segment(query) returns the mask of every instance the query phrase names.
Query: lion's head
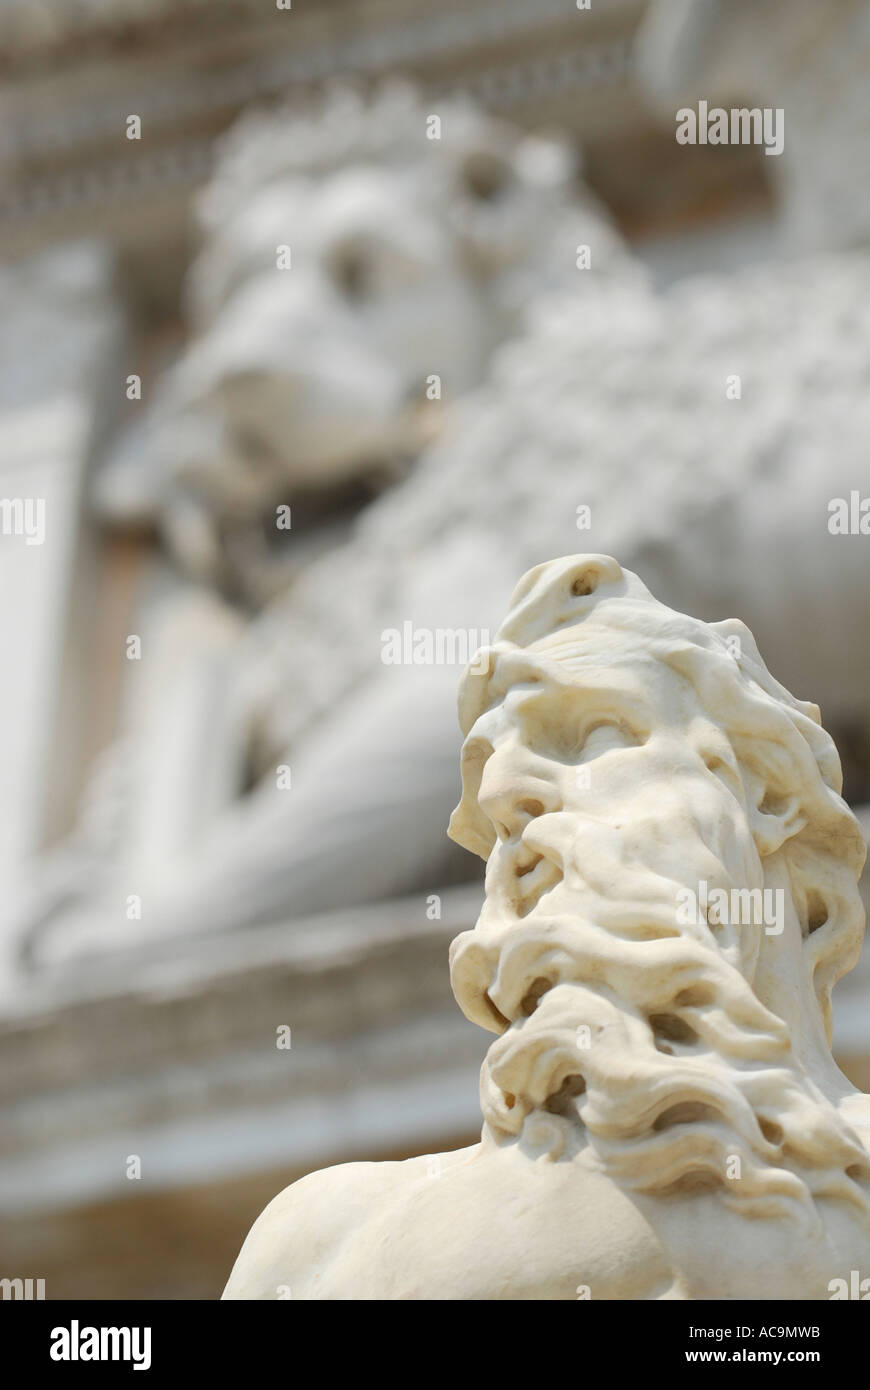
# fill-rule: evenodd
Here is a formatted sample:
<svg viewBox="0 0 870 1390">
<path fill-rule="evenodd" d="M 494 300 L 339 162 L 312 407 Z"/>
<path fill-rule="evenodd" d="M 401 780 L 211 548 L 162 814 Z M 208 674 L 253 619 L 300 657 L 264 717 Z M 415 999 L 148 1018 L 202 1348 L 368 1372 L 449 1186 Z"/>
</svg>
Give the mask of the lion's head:
<svg viewBox="0 0 870 1390">
<path fill-rule="evenodd" d="M 609 557 L 588 554 L 538 566 L 521 580 L 495 642 L 466 673 L 461 688 L 463 795 L 450 823 L 452 837 L 487 859 L 486 902 L 475 931 L 459 935 L 450 954 L 454 992 L 468 1017 L 502 1035 L 490 1048 L 481 1076 L 485 1131 L 495 1143 L 516 1140 L 550 1156 L 582 1149 L 618 1182 L 643 1193 L 717 1188 L 726 1203 L 754 1213 L 811 1212 L 816 1195 L 846 1200 L 867 1214 L 865 1148 L 832 1102 L 839 1075 L 830 1056 L 831 988 L 857 959 L 865 920 L 856 884 L 866 852 L 858 824 L 842 799 L 839 760 L 815 706 L 793 698 L 767 671 L 748 628 L 736 620 L 707 624 L 662 606 L 637 578 Z M 716 889 L 734 893 L 743 913 L 709 912 L 687 921 L 679 906 L 689 893 L 702 905 Z M 766 889 L 783 906 L 778 927 L 755 911 Z"/>
<path fill-rule="evenodd" d="M 204 241 L 187 283 L 192 342 L 163 385 L 144 454 L 163 467 L 166 493 L 160 513 L 189 568 L 211 578 L 231 556 L 232 536 L 274 514 L 275 503 L 295 503 L 293 551 L 302 555 L 305 512 L 319 524 L 330 519 L 316 495 L 328 489 L 330 507 L 365 500 L 365 480 L 393 477 L 439 430 L 450 406 L 481 380 L 493 348 L 513 330 L 538 290 L 597 282 L 630 261 L 604 215 L 576 185 L 572 154 L 561 142 L 518 133 L 457 98 L 424 100 L 405 84 L 392 82 L 368 94 L 343 86 L 329 92 L 309 114 L 287 109 L 248 114 L 224 140 L 213 179 L 199 206 Z M 108 510 L 123 513 L 125 481 L 148 472 L 140 447 L 119 460 L 102 487 Z M 577 273 L 579 243 L 592 247 L 592 275 Z M 209 527 L 196 526 L 196 508 L 208 518 Z"/>
</svg>

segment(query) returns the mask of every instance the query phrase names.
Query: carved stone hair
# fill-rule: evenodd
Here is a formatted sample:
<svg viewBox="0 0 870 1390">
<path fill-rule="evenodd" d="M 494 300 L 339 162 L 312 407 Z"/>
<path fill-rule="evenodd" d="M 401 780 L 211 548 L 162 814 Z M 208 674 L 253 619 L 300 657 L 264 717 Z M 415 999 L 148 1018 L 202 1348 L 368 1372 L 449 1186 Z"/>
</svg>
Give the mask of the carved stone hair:
<svg viewBox="0 0 870 1390">
<path fill-rule="evenodd" d="M 578 161 L 574 149 L 560 138 L 519 135 L 513 128 L 484 112 L 460 94 L 438 99 L 429 106 L 411 84 L 394 78 L 369 88 L 345 81 L 332 82 L 309 106 L 285 104 L 246 112 L 221 140 L 211 182 L 197 200 L 198 221 L 205 245 L 192 270 L 188 290 L 192 311 L 206 318 L 226 295 L 232 267 L 232 228 L 239 222 L 264 222 L 264 214 L 252 208 L 253 200 L 277 189 L 282 196 L 295 187 L 304 198 L 312 184 L 337 171 L 352 168 L 391 170 L 414 178 L 419 195 L 434 214 L 451 224 L 464 257 L 481 277 L 494 276 L 519 262 L 537 258 L 549 269 L 543 285 L 554 275 L 553 236 L 561 236 L 563 253 L 555 259 L 559 284 L 569 285 L 577 275 L 572 258 L 563 254 L 575 232 L 588 240 L 593 229 L 600 264 L 629 262 L 603 208 L 575 182 Z M 426 138 L 433 120 L 440 122 L 436 138 Z M 525 195 L 520 209 L 515 195 L 520 188 Z M 293 220 L 285 211 L 284 226 Z"/>
<path fill-rule="evenodd" d="M 554 1156 L 588 1144 L 606 1172 L 630 1188 L 661 1193 L 698 1186 L 717 1186 L 725 1202 L 744 1211 L 814 1214 L 813 1196 L 845 1199 L 870 1219 L 863 1183 L 870 1174 L 863 1146 L 796 1057 L 786 1023 L 757 996 L 750 966 L 727 959 L 711 931 L 669 930 L 635 941 L 581 915 L 543 913 L 540 906 L 527 920 L 490 918 L 454 941 L 450 959 L 454 992 L 469 1018 L 503 1035 L 490 1047 L 480 1081 L 486 1133 L 497 1143 L 517 1139 Z M 558 682 L 585 620 L 596 614 L 588 639 L 603 643 L 602 662 L 659 660 L 690 682 L 699 703 L 731 743 L 745 789 L 746 827 L 762 862 L 779 851 L 801 928 L 802 967 L 811 981 L 830 1044 L 832 984 L 855 963 L 862 941 L 864 914 L 857 888 L 866 848 L 857 822 L 842 799 L 839 758 L 814 705 L 793 698 L 767 671 L 749 630 L 737 620 L 708 624 L 670 610 L 610 557 L 591 555 L 559 560 L 533 569 L 520 581 L 493 646 L 463 676 L 459 720 L 466 735 L 482 713 L 500 703 L 513 683 L 544 674 Z M 484 761 L 472 742 L 463 762 L 463 794 L 449 827 L 452 838 L 487 858 L 494 834 L 477 801 Z M 588 1028 L 592 1046 L 578 1045 L 579 1026 Z M 725 1170 L 737 1157 L 739 1178 Z M 779 809 L 789 800 L 788 828 Z"/>
<path fill-rule="evenodd" d="M 272 182 L 295 176 L 315 177 L 350 165 L 402 163 L 419 159 L 426 137 L 426 119 L 430 110 L 440 116 L 450 140 L 431 140 L 432 153 L 464 151 L 470 156 L 484 151 L 507 158 L 516 142 L 510 129 L 461 96 L 437 101 L 430 107 L 409 82 L 394 78 L 369 89 L 347 81 L 331 82 L 311 106 L 285 104 L 249 111 L 242 116 L 220 142 L 216 168 L 211 183 L 197 204 L 202 221 L 215 227 L 236 211 L 243 199 Z M 564 163 L 560 173 L 565 177 L 572 171 Z"/>
</svg>

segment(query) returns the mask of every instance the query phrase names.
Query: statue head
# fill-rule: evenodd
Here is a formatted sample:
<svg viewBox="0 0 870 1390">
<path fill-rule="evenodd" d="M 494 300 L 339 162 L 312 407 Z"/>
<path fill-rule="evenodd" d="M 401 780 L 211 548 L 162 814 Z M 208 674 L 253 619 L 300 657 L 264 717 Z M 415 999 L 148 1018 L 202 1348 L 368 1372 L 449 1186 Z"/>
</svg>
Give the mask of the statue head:
<svg viewBox="0 0 870 1390">
<path fill-rule="evenodd" d="M 163 460 L 165 497 L 159 511 L 186 566 L 209 579 L 231 558 L 231 543 L 217 534 L 260 524 L 277 503 L 295 503 L 293 551 L 303 554 L 305 514 L 322 524 L 331 518 L 316 497 L 329 490 L 333 510 L 365 501 L 365 488 L 394 478 L 437 433 L 451 404 L 481 381 L 492 351 L 515 327 L 538 290 L 582 286 L 630 260 L 606 218 L 576 186 L 573 153 L 559 140 L 522 135 L 457 97 L 423 99 L 409 86 L 394 81 L 366 93 L 344 85 L 329 90 L 309 111 L 288 108 L 248 113 L 222 141 L 214 174 L 199 203 L 202 244 L 187 281 L 191 342 L 166 381 L 152 424 L 151 461 Z M 119 512 L 126 474 L 120 459 L 103 488 L 111 512 L 112 477 Z M 575 250 L 580 241 L 592 244 L 594 276 L 578 276 Z M 190 498 L 211 518 L 211 533 L 197 525 Z"/>
<path fill-rule="evenodd" d="M 449 829 L 452 837 L 487 860 L 486 899 L 476 930 L 459 935 L 450 953 L 454 992 L 468 1017 L 502 1035 L 490 1048 L 481 1076 L 486 1135 L 555 1157 L 582 1148 L 625 1187 L 656 1193 L 713 1188 L 744 1211 L 809 1210 L 820 1193 L 867 1207 L 862 1183 L 870 1172 L 863 1146 L 823 1090 L 824 1076 L 839 1075 L 830 1056 L 832 986 L 858 958 L 864 916 L 857 887 L 866 849 L 858 824 L 842 798 L 839 759 L 814 705 L 794 698 L 768 673 L 749 630 L 736 620 L 707 624 L 667 608 L 611 557 L 586 554 L 539 565 L 520 581 L 495 641 L 467 670 L 460 689 L 463 792 Z"/>
</svg>

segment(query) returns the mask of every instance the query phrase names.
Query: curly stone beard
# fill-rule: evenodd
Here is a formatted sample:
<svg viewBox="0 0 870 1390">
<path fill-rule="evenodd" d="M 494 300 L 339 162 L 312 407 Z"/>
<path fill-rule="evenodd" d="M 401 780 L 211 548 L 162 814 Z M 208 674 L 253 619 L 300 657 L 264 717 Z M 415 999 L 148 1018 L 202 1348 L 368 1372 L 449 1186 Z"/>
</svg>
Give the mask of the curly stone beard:
<svg viewBox="0 0 870 1390">
<path fill-rule="evenodd" d="M 845 1199 L 870 1220 L 863 1182 L 870 1176 L 867 1152 L 795 1055 L 787 1025 L 760 1000 L 751 985 L 764 940 L 761 926 L 678 925 L 677 891 L 705 879 L 721 887 L 764 887 L 766 874 L 746 820 L 726 811 L 716 826 L 708 805 L 669 820 L 666 837 L 649 816 L 632 825 L 630 806 L 615 843 L 612 830 L 565 811 L 545 816 L 535 825 L 536 838 L 562 840 L 563 879 L 521 916 L 509 909 L 510 889 L 498 894 L 499 865 L 489 865 L 487 902 L 476 930 L 457 937 L 450 956 L 455 995 L 470 1018 L 505 1030 L 489 1049 L 480 1076 L 485 1139 L 499 1144 L 518 1140 L 536 1156 L 571 1157 L 582 1151 L 623 1187 L 654 1194 L 717 1189 L 725 1204 L 748 1215 L 815 1218 L 814 1197 Z M 810 883 L 824 882 L 816 849 L 794 842 L 781 852 L 798 918 L 804 918 Z M 838 912 L 853 913 L 854 883 L 847 864 L 829 873 L 828 934 L 836 934 Z M 809 938 L 793 948 L 808 951 Z"/>
</svg>

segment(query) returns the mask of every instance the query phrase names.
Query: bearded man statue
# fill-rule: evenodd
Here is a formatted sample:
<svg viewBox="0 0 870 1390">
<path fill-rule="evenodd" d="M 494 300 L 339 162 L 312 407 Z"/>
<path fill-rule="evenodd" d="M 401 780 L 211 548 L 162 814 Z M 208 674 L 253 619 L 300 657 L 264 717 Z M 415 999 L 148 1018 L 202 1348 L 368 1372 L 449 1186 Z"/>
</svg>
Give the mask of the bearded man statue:
<svg viewBox="0 0 870 1390">
<path fill-rule="evenodd" d="M 482 1141 L 462 1151 L 386 1163 L 349 1163 L 309 1175 L 277 1197 L 254 1224 L 228 1282 L 226 1298 L 379 1299 L 828 1299 L 855 1268 L 870 1275 L 870 1100 L 850 1086 L 831 1056 L 831 989 L 859 955 L 864 916 L 856 885 L 866 850 L 857 822 L 842 799 L 839 757 L 814 705 L 794 698 L 770 675 L 746 626 L 734 620 L 708 624 L 667 608 L 611 557 L 585 554 L 540 565 L 521 579 L 493 645 L 479 652 L 461 680 L 462 794 L 448 833 L 487 861 L 486 900 L 476 927 L 453 941 L 452 987 L 467 1017 L 498 1034 L 481 1069 Z"/>
</svg>

